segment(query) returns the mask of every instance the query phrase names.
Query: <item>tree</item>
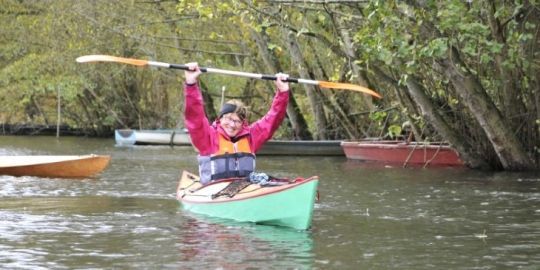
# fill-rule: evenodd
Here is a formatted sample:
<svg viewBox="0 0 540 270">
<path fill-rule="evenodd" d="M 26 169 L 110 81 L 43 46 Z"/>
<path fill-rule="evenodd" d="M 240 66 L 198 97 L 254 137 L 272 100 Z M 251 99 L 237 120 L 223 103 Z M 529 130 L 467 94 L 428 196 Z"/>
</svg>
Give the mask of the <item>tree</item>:
<svg viewBox="0 0 540 270">
<path fill-rule="evenodd" d="M 75 64 L 74 58 L 87 54 L 106 54 L 183 63 L 195 61 L 204 66 L 268 73 L 285 72 L 296 77 L 361 84 L 382 93 L 385 99 L 375 100 L 368 96 L 346 91 L 332 91 L 306 86 L 293 86 L 286 124 L 279 129 L 277 136 L 282 138 L 353 139 L 382 136 L 396 138 L 404 123 L 410 123 L 418 141 L 446 141 L 452 144 L 470 167 L 512 170 L 538 169 L 540 161 L 540 127 L 539 5 L 534 1 L 434 1 L 328 1 L 280 0 L 254 1 L 238 0 L 216 1 L 187 0 L 175 1 L 24 1 L 6 0 L 0 8 L 2 28 L 0 34 L 0 101 L 5 105 L 0 112 L 0 123 L 54 123 L 57 92 L 61 93 L 64 124 L 84 129 L 88 135 L 109 135 L 117 127 L 143 128 L 174 127 L 182 124 L 182 74 L 170 70 L 142 69 L 114 64 L 86 65 Z M 226 88 L 226 98 L 240 98 L 252 108 L 254 117 L 263 115 L 275 91 L 270 82 L 219 76 L 201 76 L 207 113 L 212 117 L 221 104 L 221 89 Z"/>
<path fill-rule="evenodd" d="M 538 107 L 527 101 L 533 99 L 529 87 L 524 86 L 523 81 L 533 81 L 536 73 L 530 73 L 531 64 L 528 60 L 532 54 L 527 58 L 519 55 L 530 52 L 517 49 L 534 40 L 528 35 L 530 31 L 511 18 L 504 18 L 506 29 L 493 18 L 525 13 L 532 15 L 527 20 L 538 30 L 535 14 L 539 11 L 529 3 L 523 6 L 504 5 L 496 1 L 473 3 L 469 5 L 461 1 L 436 2 L 432 1 L 401 3 L 391 1 L 381 5 L 371 5 L 366 8 L 372 19 L 368 25 L 376 38 L 376 42 L 366 44 L 365 49 L 379 51 L 379 57 L 375 58 L 367 54 L 365 59 L 380 61 L 392 66 L 384 72 L 399 74 L 402 82 L 407 83 L 411 92 L 418 87 L 411 87 L 412 77 L 416 77 L 415 84 L 424 83 L 430 87 L 422 87 L 423 91 L 430 89 L 431 103 L 436 104 L 443 98 L 450 101 L 443 105 L 450 109 L 441 116 L 451 121 L 453 115 L 460 115 L 465 121 L 465 129 L 461 128 L 461 137 L 450 136 L 439 126 L 434 128 L 454 145 L 468 145 L 474 149 L 470 152 L 495 153 L 495 162 L 490 162 L 491 166 L 511 170 L 534 169 L 538 161 L 538 143 L 531 143 L 531 138 L 523 138 L 522 128 L 535 125 L 531 118 L 515 121 L 516 114 L 526 111 L 538 112 Z M 481 138 L 487 138 L 489 144 L 476 143 L 477 137 L 471 137 L 469 133 L 474 133 Z M 356 37 L 359 41 L 367 31 L 359 31 Z M 453 127 L 458 127 L 462 123 L 449 121 Z M 501 36 L 516 37 L 507 39 L 503 44 Z M 469 159 L 469 165 L 481 164 Z M 534 132 L 531 137 L 538 138 L 538 132 Z M 491 22 L 491 32 L 490 27 L 482 22 Z M 495 64 L 496 68 L 492 69 L 490 63 Z M 485 160 L 490 161 L 489 154 Z"/>
</svg>

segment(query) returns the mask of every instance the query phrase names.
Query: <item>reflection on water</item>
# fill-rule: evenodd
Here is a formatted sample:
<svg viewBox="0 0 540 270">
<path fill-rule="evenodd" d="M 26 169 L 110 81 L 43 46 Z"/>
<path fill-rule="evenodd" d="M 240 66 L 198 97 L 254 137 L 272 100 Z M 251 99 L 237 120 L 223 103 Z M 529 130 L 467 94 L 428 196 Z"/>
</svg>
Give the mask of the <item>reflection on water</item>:
<svg viewBox="0 0 540 270">
<path fill-rule="evenodd" d="M 313 257 L 312 250 L 312 240 L 309 232 L 277 227 L 234 222 L 222 219 L 212 218 L 194 214 L 185 213 L 185 220 L 179 237 L 181 261 L 186 262 L 182 265 L 196 268 L 200 267 L 207 269 L 222 267 L 229 269 L 259 268 L 264 269 L 272 268 L 279 269 L 311 269 Z"/>
<path fill-rule="evenodd" d="M 160 265 L 159 269 L 170 266 L 195 269 L 218 268 L 233 269 L 251 267 L 257 268 L 308 269 L 312 259 L 312 241 L 308 232 L 215 219 L 180 212 L 177 201 L 166 199 L 119 198 L 112 197 L 43 197 L 39 198 L 11 198 L 2 201 L 0 232 L 0 265 L 4 268 L 27 268 L 35 269 L 43 266 L 54 268 L 103 267 L 122 268 L 128 265 L 134 265 L 138 268 L 155 267 Z"/>
<path fill-rule="evenodd" d="M 114 147 L 114 139 L 34 137 L 0 137 L 0 155 L 23 155 L 108 154 L 112 156 L 111 164 L 104 172 L 92 178 L 79 180 L 0 176 L 0 269 L 116 269 L 332 269 L 537 269 L 540 263 L 540 178 L 537 173 L 490 173 L 451 168 L 434 168 L 430 169 L 381 166 L 348 160 L 342 157 L 261 157 L 258 161 L 258 169 L 280 177 L 307 177 L 318 174 L 320 199 L 315 206 L 313 226 L 309 231 L 297 231 L 285 228 L 239 223 L 196 215 L 182 211 L 175 199 L 175 189 L 181 169 L 196 172 L 195 152 L 189 147 Z"/>
<path fill-rule="evenodd" d="M 0 258 L 1 269 L 13 269 L 18 267 L 32 269 L 38 269 L 42 267 L 56 269 L 69 269 L 89 267 L 103 268 L 120 267 L 131 264 L 144 265 L 136 255 L 149 249 L 149 243 L 168 242 L 171 227 L 161 226 L 177 213 L 175 210 L 176 202 L 169 200 L 99 197 L 41 197 L 37 198 L 15 198 L 2 200 L 0 214 L 0 242 L 3 246 Z"/>
</svg>

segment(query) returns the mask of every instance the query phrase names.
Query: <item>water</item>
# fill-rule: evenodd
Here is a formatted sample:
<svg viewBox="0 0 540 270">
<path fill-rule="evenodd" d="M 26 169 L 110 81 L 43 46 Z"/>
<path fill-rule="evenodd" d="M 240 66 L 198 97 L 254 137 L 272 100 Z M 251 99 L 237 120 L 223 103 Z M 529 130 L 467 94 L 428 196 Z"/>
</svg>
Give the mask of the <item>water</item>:
<svg viewBox="0 0 540 270">
<path fill-rule="evenodd" d="M 320 179 L 320 199 L 315 208 L 312 230 L 306 231 L 241 223 L 195 215 L 181 210 L 175 198 L 175 189 L 181 169 L 196 172 L 195 153 L 190 147 L 143 147 L 125 148 L 115 147 L 113 139 L 33 137 L 5 137 L 0 137 L 0 155 L 52 155 L 107 154 L 113 156 L 109 167 L 97 177 L 79 180 L 0 176 L 0 269 L 11 269 L 295 269 L 540 269 L 540 175 L 532 173 L 488 173 L 459 169 L 405 169 L 370 165 L 337 157 L 259 157 L 259 170 L 286 177 L 319 175 Z"/>
</svg>

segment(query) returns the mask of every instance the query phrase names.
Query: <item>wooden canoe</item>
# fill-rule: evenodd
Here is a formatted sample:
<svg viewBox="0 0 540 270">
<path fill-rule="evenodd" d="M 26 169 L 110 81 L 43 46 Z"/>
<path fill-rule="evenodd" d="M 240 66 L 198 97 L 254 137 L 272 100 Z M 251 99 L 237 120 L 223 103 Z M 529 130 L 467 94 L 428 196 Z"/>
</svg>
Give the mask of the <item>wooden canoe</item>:
<svg viewBox="0 0 540 270">
<path fill-rule="evenodd" d="M 455 150 L 447 144 L 441 143 L 414 142 L 408 143 L 400 141 L 351 141 L 341 143 L 346 156 L 349 159 L 387 163 L 391 163 L 404 165 L 439 166 L 464 166 L 464 164 Z"/>
<path fill-rule="evenodd" d="M 199 177 L 188 172 L 184 171 L 179 182 L 177 190 L 177 197 L 183 208 L 192 212 L 209 216 L 234 220 L 242 222 L 253 222 L 259 224 L 283 226 L 301 230 L 309 229 L 311 223 L 318 182 L 318 178 L 298 179 L 294 182 L 278 186 L 264 187 L 257 184 L 251 184 L 231 198 L 225 196 L 212 199 L 212 195 L 222 190 L 230 184 L 233 180 L 225 180 L 216 182 L 203 186 L 199 181 Z"/>
<path fill-rule="evenodd" d="M 104 170 L 108 165 L 111 157 L 107 155 L 95 155 L 67 156 L 42 155 L 40 156 L 0 156 L 0 175 L 25 176 L 51 177 L 66 178 L 81 178 L 91 176 Z"/>
</svg>

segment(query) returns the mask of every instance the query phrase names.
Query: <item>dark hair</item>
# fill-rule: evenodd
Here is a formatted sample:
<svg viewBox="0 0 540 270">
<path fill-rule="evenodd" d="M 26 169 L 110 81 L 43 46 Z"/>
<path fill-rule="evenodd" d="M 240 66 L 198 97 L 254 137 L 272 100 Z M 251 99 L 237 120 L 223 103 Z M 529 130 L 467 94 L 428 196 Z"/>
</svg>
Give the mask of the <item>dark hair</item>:
<svg viewBox="0 0 540 270">
<path fill-rule="evenodd" d="M 245 120 L 247 117 L 248 113 L 248 109 L 241 101 L 233 99 L 226 102 L 222 107 L 219 114 L 219 118 L 220 118 L 224 115 L 230 113 L 236 113 L 241 120 Z"/>
</svg>

